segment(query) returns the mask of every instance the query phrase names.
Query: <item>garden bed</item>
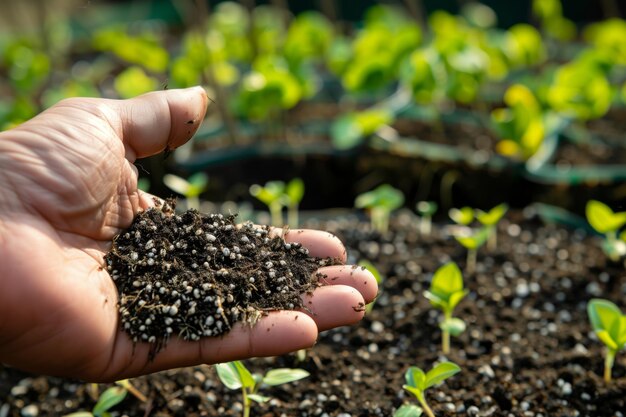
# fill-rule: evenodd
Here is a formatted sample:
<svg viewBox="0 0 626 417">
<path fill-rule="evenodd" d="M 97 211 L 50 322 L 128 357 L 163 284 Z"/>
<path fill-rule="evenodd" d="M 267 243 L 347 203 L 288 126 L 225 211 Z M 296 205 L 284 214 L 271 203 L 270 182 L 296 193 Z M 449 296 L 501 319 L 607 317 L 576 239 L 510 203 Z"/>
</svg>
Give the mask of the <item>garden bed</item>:
<svg viewBox="0 0 626 417">
<path fill-rule="evenodd" d="M 470 294 L 460 303 L 455 315 L 464 319 L 469 327 L 460 337 L 452 339 L 452 353 L 446 357 L 461 366 L 462 372 L 425 394 L 437 416 L 572 416 L 617 417 L 626 409 L 626 356 L 618 354 L 613 372 L 614 381 L 607 385 L 602 381 L 603 357 L 602 344 L 594 338 L 586 313 L 586 302 L 593 297 L 603 297 L 622 305 L 626 289 L 626 276 L 622 265 L 608 263 L 596 240 L 582 233 L 540 223 L 520 213 L 509 213 L 499 226 L 499 246 L 491 253 L 485 248 L 479 253 L 477 274 L 464 276 Z M 275 367 L 299 367 L 311 372 L 310 378 L 260 392 L 273 398 L 269 403 L 253 406 L 253 416 L 390 416 L 402 403 L 412 401 L 402 389 L 405 369 L 413 365 L 428 368 L 441 359 L 439 316 L 423 295 L 433 271 L 451 259 L 464 269 L 465 253 L 443 226 L 435 226 L 432 237 L 419 236 L 416 217 L 404 212 L 393 219 L 391 232 L 381 236 L 354 215 L 327 222 L 309 222 L 310 227 L 323 228 L 338 234 L 348 246 L 349 262 L 370 259 L 386 278 L 378 301 L 360 325 L 325 332 L 303 362 L 298 362 L 295 355 L 245 362 L 251 370 L 260 372 Z M 131 380 L 150 400 L 143 404 L 130 395 L 114 409 L 113 415 L 142 416 L 241 416 L 240 392 L 225 389 L 210 366 L 163 372 Z M 9 368 L 0 368 L 0 416 L 59 415 L 93 407 L 94 399 L 89 396 L 87 385 L 74 381 L 29 375 Z"/>
</svg>

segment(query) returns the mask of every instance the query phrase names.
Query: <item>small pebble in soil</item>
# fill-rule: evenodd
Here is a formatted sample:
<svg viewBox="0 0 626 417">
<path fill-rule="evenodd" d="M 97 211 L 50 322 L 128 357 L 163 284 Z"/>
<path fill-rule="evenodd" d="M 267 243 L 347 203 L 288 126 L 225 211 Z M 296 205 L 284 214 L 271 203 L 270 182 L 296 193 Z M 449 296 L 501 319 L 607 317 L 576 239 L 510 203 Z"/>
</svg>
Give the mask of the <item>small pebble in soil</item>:
<svg viewBox="0 0 626 417">
<path fill-rule="evenodd" d="M 176 215 L 174 201 L 168 200 L 163 204 L 138 214 L 130 227 L 114 238 L 112 247 L 105 257 L 106 267 L 115 282 L 120 296 L 118 304 L 121 326 L 135 342 L 142 341 L 151 343 L 152 355 L 159 351 L 171 337 L 177 335 L 183 339 L 195 341 L 207 336 L 217 336 L 227 333 L 237 321 L 253 324 L 265 313 L 272 310 L 295 310 L 303 307 L 301 295 L 312 292 L 318 285 L 319 276 L 314 272 L 321 266 L 339 264 L 338 260 L 314 258 L 298 243 L 286 243 L 282 238 L 272 236 L 269 227 L 258 227 L 248 222 L 239 227 L 235 223 L 235 215 L 202 214 L 193 209 Z"/>
</svg>

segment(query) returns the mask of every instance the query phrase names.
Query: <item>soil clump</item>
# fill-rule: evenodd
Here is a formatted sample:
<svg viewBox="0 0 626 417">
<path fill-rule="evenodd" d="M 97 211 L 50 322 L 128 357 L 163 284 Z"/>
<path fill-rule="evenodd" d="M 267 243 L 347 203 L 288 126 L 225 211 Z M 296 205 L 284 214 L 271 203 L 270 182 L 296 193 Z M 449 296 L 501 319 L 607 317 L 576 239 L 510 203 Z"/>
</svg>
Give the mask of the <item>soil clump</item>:
<svg viewBox="0 0 626 417">
<path fill-rule="evenodd" d="M 292 310 L 304 308 L 301 295 L 312 292 L 319 284 L 319 275 L 314 272 L 321 266 L 341 263 L 337 260 L 310 257 L 308 250 L 297 243 L 290 243 L 272 233 L 268 226 L 258 227 L 249 222 L 237 227 L 235 223 L 236 215 L 202 214 L 192 209 L 180 214 L 174 213 L 175 201 L 169 200 L 163 204 L 138 214 L 130 227 L 114 238 L 112 247 L 105 257 L 106 266 L 116 285 L 119 293 L 120 324 L 135 342 L 141 341 L 151 343 L 155 355 L 173 335 L 195 341 L 203 337 L 219 336 L 226 333 L 238 322 L 253 324 L 264 314 L 273 310 Z"/>
</svg>

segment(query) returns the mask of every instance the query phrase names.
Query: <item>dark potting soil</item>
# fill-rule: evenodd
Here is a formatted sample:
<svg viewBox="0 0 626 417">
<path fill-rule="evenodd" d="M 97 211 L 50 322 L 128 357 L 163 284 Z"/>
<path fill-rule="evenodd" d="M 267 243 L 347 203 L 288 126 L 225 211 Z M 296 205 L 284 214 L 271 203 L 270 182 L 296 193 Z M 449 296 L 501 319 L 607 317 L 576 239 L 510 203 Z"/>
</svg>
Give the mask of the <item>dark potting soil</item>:
<svg viewBox="0 0 626 417">
<path fill-rule="evenodd" d="M 187 340 L 198 340 L 202 337 L 215 337 L 228 332 L 236 322 L 255 323 L 263 313 L 273 310 L 292 310 L 303 308 L 301 295 L 310 292 L 319 285 L 315 272 L 319 267 L 335 263 L 333 259 L 321 259 L 310 257 L 307 249 L 296 243 L 288 243 L 280 237 L 271 235 L 269 227 L 257 227 L 248 222 L 239 227 L 235 223 L 235 215 L 205 214 L 192 210 L 179 214 L 174 213 L 175 202 L 169 199 L 164 204 L 139 213 L 129 228 L 114 238 L 112 247 L 105 257 L 105 262 L 119 293 L 120 324 L 133 340 L 151 343 L 155 355 L 170 337 L 177 336 Z"/>
<path fill-rule="evenodd" d="M 626 273 L 622 264 L 609 263 L 600 248 L 599 239 L 557 226 L 544 226 L 528 215 L 509 212 L 498 227 L 498 244 L 496 250 L 480 249 L 476 274 L 464 274 L 465 286 L 471 291 L 454 312 L 467 323 L 467 331 L 452 340 L 452 353 L 446 358 L 457 363 L 463 371 L 427 392 L 426 397 L 438 417 L 466 416 L 515 417 L 618 417 L 626 414 L 626 353 L 618 353 L 610 385 L 602 380 L 604 348 L 593 333 L 586 314 L 586 302 L 593 297 L 608 298 L 626 310 Z M 303 363 L 294 355 L 245 361 L 254 373 L 280 367 L 305 368 L 311 376 L 291 384 L 262 388 L 260 393 L 273 398 L 267 403 L 253 405 L 252 415 L 266 417 L 341 417 L 391 416 L 402 403 L 416 403 L 402 388 L 405 370 L 412 364 L 427 369 L 444 357 L 441 353 L 440 313 L 432 308 L 423 294 L 435 270 L 452 259 L 464 270 L 466 251 L 448 234 L 446 225 L 435 225 L 430 236 L 420 236 L 416 216 L 403 212 L 392 220 L 390 233 L 382 234 L 370 230 L 369 224 L 354 216 L 327 222 L 311 222 L 305 226 L 328 230 L 340 236 L 348 248 L 349 264 L 365 258 L 372 261 L 385 277 L 378 301 L 360 324 L 324 332 Z M 241 393 L 224 387 L 210 366 L 201 366 L 163 372 L 131 380 L 150 400 L 145 404 L 130 395 L 113 410 L 120 416 L 241 416 Z M 16 417 L 29 405 L 43 415 L 57 416 L 73 411 L 91 409 L 95 402 L 86 384 L 55 378 L 47 378 L 0 367 L 0 414 Z"/>
</svg>

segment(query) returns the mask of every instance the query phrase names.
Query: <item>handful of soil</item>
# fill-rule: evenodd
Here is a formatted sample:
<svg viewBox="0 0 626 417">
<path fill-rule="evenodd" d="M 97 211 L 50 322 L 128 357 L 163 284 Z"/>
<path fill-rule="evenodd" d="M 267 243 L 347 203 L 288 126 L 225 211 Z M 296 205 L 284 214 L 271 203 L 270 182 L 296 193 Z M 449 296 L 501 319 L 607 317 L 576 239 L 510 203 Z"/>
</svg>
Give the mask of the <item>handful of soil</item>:
<svg viewBox="0 0 626 417">
<path fill-rule="evenodd" d="M 229 331 L 236 322 L 255 323 L 264 313 L 274 310 L 292 310 L 304 307 L 300 295 L 310 292 L 319 285 L 315 271 L 321 266 L 337 264 L 337 260 L 310 257 L 307 249 L 296 243 L 287 243 L 282 238 L 270 236 L 269 227 L 258 227 L 248 222 L 239 227 L 234 224 L 235 215 L 225 216 L 218 214 L 205 215 L 193 210 L 175 215 L 173 200 L 168 200 L 162 205 L 145 211 L 136 216 L 131 226 L 114 238 L 112 247 L 105 257 L 107 268 L 117 287 L 119 294 L 119 309 L 121 326 L 135 342 L 144 341 L 152 344 L 154 353 L 161 349 L 173 335 L 195 341 L 204 336 L 219 336 Z"/>
</svg>

